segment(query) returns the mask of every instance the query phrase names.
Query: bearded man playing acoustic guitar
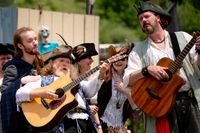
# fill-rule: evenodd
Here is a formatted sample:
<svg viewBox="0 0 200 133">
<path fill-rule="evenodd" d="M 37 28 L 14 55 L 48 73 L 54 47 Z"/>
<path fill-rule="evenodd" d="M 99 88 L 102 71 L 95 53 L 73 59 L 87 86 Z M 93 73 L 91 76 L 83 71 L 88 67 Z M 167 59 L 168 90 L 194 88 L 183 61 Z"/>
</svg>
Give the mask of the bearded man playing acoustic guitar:
<svg viewBox="0 0 200 133">
<path fill-rule="evenodd" d="M 145 133 L 200 133 L 200 114 L 199 110 L 200 100 L 200 83 L 199 79 L 200 77 L 199 73 L 200 65 L 200 41 L 199 32 L 196 33 L 192 39 L 192 36 L 185 32 L 175 32 L 175 35 L 168 32 L 164 29 L 169 25 L 171 18 L 169 14 L 156 5 L 147 1 L 145 2 L 141 2 L 135 6 L 137 10 L 139 23 L 143 31 L 147 35 L 147 39 L 141 42 L 135 43 L 135 46 L 129 55 L 128 64 L 124 77 L 124 85 L 127 86 L 132 87 L 132 98 L 134 102 L 145 114 Z M 177 51 L 177 47 L 184 51 L 183 52 Z"/>
<path fill-rule="evenodd" d="M 27 83 L 23 87 L 19 88 L 16 94 L 16 101 L 18 105 L 22 104 L 22 109 L 27 119 L 31 125 L 35 127 L 40 127 L 36 130 L 43 131 L 51 131 L 51 133 L 56 132 L 64 133 L 64 127 L 63 122 L 59 123 L 65 115 L 70 110 L 77 110 L 81 111 L 78 115 L 85 114 L 83 115 L 89 117 L 85 110 L 83 101 L 77 92 L 78 90 L 74 90 L 72 89 L 66 92 L 61 96 L 59 96 L 61 92 L 57 92 L 58 89 L 62 87 L 59 86 L 64 83 L 63 91 L 69 83 L 68 79 L 65 79 L 60 82 L 64 75 L 65 76 L 71 78 L 73 82 L 77 77 L 76 69 L 72 66 L 71 61 L 71 50 L 61 45 L 51 52 L 45 54 L 46 56 L 43 55 L 44 59 L 47 63 L 40 73 L 44 76 L 31 77 L 31 82 L 29 82 L 30 77 L 21 79 L 23 83 Z M 77 123 L 68 123 L 69 125 L 74 124 L 74 127 L 77 127 L 77 129 L 72 129 L 76 131 L 74 132 L 81 131 L 90 133 L 96 132 L 96 131 L 90 119 L 84 119 L 86 127 L 85 125 L 84 129 L 81 121 L 77 119 Z M 89 95 L 95 95 L 96 91 L 93 86 L 96 86 L 96 82 L 91 82 L 86 85 L 82 83 L 77 88 L 83 87 L 85 92 L 87 90 Z M 42 108 L 33 108 L 32 105 L 35 106 L 34 102 L 38 99 L 44 100 L 41 102 Z M 104 67 L 102 63 L 99 73 L 104 72 Z M 40 123 L 40 121 L 46 121 L 46 120 L 50 121 L 46 124 Z M 75 95 L 73 99 L 69 93 L 70 91 Z M 52 120 L 48 120 L 51 119 L 51 115 L 54 115 L 54 111 L 56 114 Z M 49 85 L 52 85 L 45 90 L 44 88 Z M 54 105 L 53 102 L 61 101 Z M 54 124 L 52 126 L 51 122 L 59 124 L 58 125 Z M 41 107 L 38 103 L 36 107 Z M 98 83 L 103 82 L 101 79 Z M 57 85 L 56 87 L 52 87 L 55 85 Z M 50 110 L 53 113 L 49 113 Z M 32 116 L 28 115 L 32 113 Z M 73 93 L 72 91 L 77 91 Z M 47 101 L 52 100 L 52 102 Z M 96 79 L 98 80 L 98 76 Z M 36 120 L 39 118 L 40 120 Z M 57 111 L 55 110 L 60 109 Z M 34 119 L 34 121 L 31 120 Z M 70 106 L 75 106 L 73 107 Z"/>
</svg>

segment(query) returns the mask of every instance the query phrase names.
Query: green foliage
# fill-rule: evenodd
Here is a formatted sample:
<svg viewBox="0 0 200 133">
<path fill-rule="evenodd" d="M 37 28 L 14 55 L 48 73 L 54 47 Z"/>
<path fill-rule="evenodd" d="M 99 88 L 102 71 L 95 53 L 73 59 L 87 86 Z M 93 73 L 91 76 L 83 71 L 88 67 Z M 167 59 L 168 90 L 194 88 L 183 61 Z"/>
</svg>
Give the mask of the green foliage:
<svg viewBox="0 0 200 133">
<path fill-rule="evenodd" d="M 140 29 L 137 18 L 137 13 L 134 7 L 134 3 L 140 0 L 113 0 L 115 1 L 107 0 L 96 0 L 94 7 L 93 14 L 100 16 L 100 43 L 115 43 L 128 42 L 140 40 L 145 37 L 143 33 Z M 161 5 L 164 9 L 168 9 L 172 1 L 177 1 L 177 10 L 179 17 L 180 26 L 180 30 L 183 30 L 190 33 L 195 30 L 199 29 L 200 25 L 197 18 L 200 18 L 200 4 L 199 0 L 152 0 Z M 38 9 L 39 5 L 41 6 L 43 10 L 62 11 L 60 12 L 76 13 L 85 14 L 86 10 L 86 0 L 15 0 L 15 5 L 19 7 L 24 7 L 29 8 Z"/>
<path fill-rule="evenodd" d="M 199 17 L 200 19 L 200 10 L 196 8 L 195 9 L 193 5 L 191 5 L 191 2 L 187 1 L 183 1 L 183 3 L 181 3 L 185 6 L 179 6 L 178 5 L 177 10 L 179 14 L 180 28 L 180 29 L 184 31 L 186 31 L 190 33 L 192 33 L 194 31 L 199 30 L 200 26 Z"/>
<path fill-rule="evenodd" d="M 191 0 L 192 4 L 194 7 L 194 8 L 199 9 L 200 9 L 200 1 L 198 0 Z"/>
<path fill-rule="evenodd" d="M 123 26 L 123 24 L 119 25 L 120 24 L 116 21 L 112 20 L 113 21 L 108 21 L 105 19 L 101 19 L 100 26 L 101 26 L 100 31 L 100 37 L 101 43 L 106 43 L 110 42 L 114 43 L 131 42 L 138 39 L 140 37 L 135 33 L 137 33 L 135 29 L 126 27 L 127 26 Z"/>
<path fill-rule="evenodd" d="M 144 125 L 143 114 L 141 111 L 133 111 L 131 116 L 126 120 L 125 124 L 127 125 L 128 129 L 132 131 L 134 133 L 144 133 L 144 127 L 143 129 Z"/>
<path fill-rule="evenodd" d="M 63 12 L 78 13 L 84 14 L 85 12 L 85 1 L 81 0 L 15 0 L 15 5 L 18 7 L 25 7 L 27 8 L 38 9 L 39 5 L 41 6 L 43 10 L 59 11 Z"/>
<path fill-rule="evenodd" d="M 0 0 L 0 7 L 3 7 L 12 6 L 14 2 L 13 1 L 15 0 Z"/>
<path fill-rule="evenodd" d="M 100 39 L 101 43 L 106 43 L 106 41 L 109 41 L 111 43 L 117 43 L 125 41 L 129 41 L 128 42 L 135 40 L 138 40 L 143 37 L 141 30 L 138 30 L 137 12 L 136 11 L 133 6 L 135 2 L 136 1 L 126 1 L 116 0 L 115 2 L 111 1 L 103 0 L 98 0 L 100 1 L 96 1 L 97 6 L 98 9 L 102 9 L 103 10 L 99 15 L 101 19 L 100 27 L 101 25 L 100 32 Z M 109 22 L 104 22 L 107 21 Z"/>
</svg>

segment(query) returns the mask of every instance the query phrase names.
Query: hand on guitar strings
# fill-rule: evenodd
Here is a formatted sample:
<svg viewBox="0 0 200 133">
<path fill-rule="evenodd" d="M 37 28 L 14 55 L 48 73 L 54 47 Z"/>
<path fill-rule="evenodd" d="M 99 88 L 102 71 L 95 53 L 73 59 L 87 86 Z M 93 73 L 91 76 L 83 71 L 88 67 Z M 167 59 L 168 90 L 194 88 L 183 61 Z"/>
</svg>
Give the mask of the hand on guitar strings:
<svg viewBox="0 0 200 133">
<path fill-rule="evenodd" d="M 151 75 L 157 79 L 160 80 L 164 79 L 168 79 L 169 77 L 169 76 L 166 71 L 168 68 L 167 67 L 155 66 L 148 66 L 148 68 L 147 68 L 150 75 Z"/>
<path fill-rule="evenodd" d="M 200 36 L 198 36 L 196 40 L 195 45 L 197 50 L 200 50 Z"/>
<path fill-rule="evenodd" d="M 99 75 L 99 79 L 102 80 L 104 80 L 106 76 L 106 72 L 108 71 L 109 66 L 110 65 L 105 62 L 101 62 L 103 63 L 100 65 Z"/>
<path fill-rule="evenodd" d="M 44 98 L 54 100 L 58 99 L 58 95 L 54 93 L 56 92 L 53 90 L 47 89 L 49 90 L 35 90 L 30 93 L 30 97 L 32 101 L 33 99 L 38 98 Z"/>
</svg>

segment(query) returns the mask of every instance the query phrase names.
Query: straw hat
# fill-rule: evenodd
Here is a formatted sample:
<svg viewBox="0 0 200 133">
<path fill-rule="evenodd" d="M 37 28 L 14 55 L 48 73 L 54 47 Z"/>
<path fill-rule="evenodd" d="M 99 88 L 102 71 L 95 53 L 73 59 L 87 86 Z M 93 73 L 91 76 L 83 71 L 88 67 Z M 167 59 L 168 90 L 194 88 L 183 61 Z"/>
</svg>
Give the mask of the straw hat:
<svg viewBox="0 0 200 133">
<path fill-rule="evenodd" d="M 109 58 L 121 52 L 123 52 L 125 54 L 129 54 L 130 50 L 130 47 L 128 46 L 119 46 L 115 47 L 111 45 L 110 47 L 109 45 L 108 52 L 108 58 Z"/>
</svg>

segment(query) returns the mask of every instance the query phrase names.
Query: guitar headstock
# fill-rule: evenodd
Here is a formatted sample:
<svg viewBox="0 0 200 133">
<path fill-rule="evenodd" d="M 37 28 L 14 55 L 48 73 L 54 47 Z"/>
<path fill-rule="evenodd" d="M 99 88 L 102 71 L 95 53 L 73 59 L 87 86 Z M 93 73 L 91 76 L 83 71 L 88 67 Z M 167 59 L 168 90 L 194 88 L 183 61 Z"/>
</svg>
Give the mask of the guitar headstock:
<svg viewBox="0 0 200 133">
<path fill-rule="evenodd" d="M 107 60 L 109 64 L 110 63 L 113 63 L 117 61 L 125 58 L 129 56 L 128 55 L 123 53 L 122 51 L 121 53 L 119 53 L 111 57 Z"/>
</svg>

